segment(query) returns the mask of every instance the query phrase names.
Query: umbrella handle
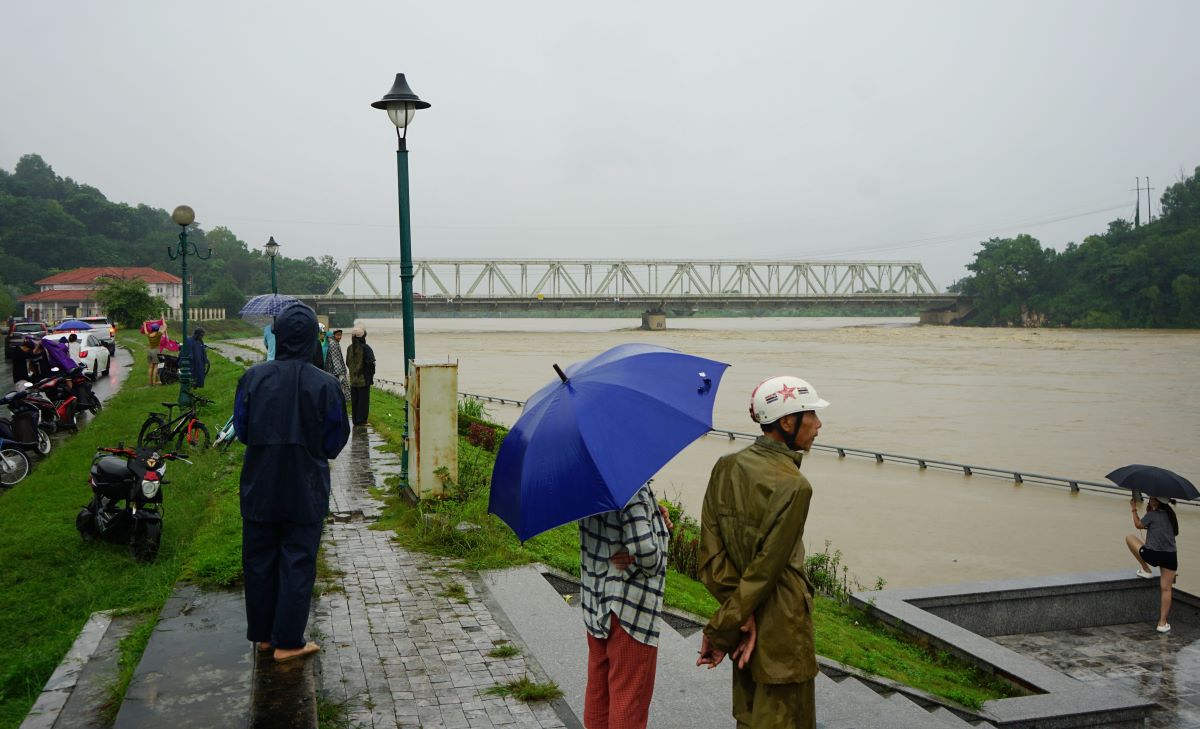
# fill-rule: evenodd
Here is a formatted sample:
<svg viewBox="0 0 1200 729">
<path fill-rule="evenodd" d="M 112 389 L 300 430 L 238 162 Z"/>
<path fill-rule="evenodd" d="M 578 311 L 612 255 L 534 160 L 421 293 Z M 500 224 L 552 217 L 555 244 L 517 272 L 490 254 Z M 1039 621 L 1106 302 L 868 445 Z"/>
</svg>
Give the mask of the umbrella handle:
<svg viewBox="0 0 1200 729">
<path fill-rule="evenodd" d="M 556 372 L 564 384 L 569 381 L 567 376 L 557 363 L 553 364 L 553 368 Z"/>
</svg>

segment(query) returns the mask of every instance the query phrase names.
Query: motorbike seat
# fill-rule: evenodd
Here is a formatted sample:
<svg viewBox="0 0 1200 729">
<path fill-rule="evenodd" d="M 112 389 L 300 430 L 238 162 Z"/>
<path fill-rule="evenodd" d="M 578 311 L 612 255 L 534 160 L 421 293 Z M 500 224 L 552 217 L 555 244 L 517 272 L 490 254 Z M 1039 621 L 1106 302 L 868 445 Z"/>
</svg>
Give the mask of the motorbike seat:
<svg viewBox="0 0 1200 729">
<path fill-rule="evenodd" d="M 126 478 L 129 474 L 128 462 L 123 458 L 115 456 L 105 456 L 97 461 L 94 467 L 95 475 L 103 480 L 115 481 Z"/>
</svg>

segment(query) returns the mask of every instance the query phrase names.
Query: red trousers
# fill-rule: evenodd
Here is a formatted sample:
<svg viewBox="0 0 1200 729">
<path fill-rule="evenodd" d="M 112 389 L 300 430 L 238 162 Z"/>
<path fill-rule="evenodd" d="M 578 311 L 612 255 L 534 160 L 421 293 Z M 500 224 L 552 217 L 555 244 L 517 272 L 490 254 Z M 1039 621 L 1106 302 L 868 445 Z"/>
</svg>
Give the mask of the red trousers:
<svg viewBox="0 0 1200 729">
<path fill-rule="evenodd" d="M 610 637 L 601 640 L 588 634 L 589 655 L 588 660 L 588 674 L 583 721 L 586 729 L 645 729 L 655 681 L 657 647 L 645 645 L 632 637 L 623 629 L 615 614 L 610 614 Z"/>
</svg>

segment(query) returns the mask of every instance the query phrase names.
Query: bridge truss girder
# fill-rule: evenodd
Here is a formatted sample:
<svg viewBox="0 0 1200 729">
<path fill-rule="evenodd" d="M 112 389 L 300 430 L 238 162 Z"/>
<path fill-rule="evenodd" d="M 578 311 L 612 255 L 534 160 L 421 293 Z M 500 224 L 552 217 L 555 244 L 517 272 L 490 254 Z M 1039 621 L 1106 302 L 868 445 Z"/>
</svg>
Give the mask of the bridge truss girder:
<svg viewBox="0 0 1200 729">
<path fill-rule="evenodd" d="M 645 260 L 433 259 L 414 261 L 414 290 L 423 296 L 452 299 L 495 298 L 529 299 L 538 297 L 600 299 L 625 297 L 698 298 L 784 298 L 859 295 L 897 296 L 939 293 L 919 261 L 797 261 L 711 260 L 691 261 Z M 400 297 L 400 259 L 352 258 L 327 294 L 356 298 L 396 298 Z"/>
</svg>

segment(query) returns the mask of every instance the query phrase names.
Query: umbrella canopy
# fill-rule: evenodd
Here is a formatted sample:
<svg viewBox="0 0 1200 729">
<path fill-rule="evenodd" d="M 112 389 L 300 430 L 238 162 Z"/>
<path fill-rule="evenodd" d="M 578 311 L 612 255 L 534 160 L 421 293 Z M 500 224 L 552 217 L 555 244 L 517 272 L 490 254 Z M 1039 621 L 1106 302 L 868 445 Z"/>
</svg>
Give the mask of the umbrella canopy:
<svg viewBox="0 0 1200 729">
<path fill-rule="evenodd" d="M 1160 467 L 1137 464 L 1132 464 L 1112 471 L 1105 477 L 1121 487 L 1159 498 L 1190 499 L 1200 498 L 1200 491 L 1187 479 L 1169 470 Z"/>
<path fill-rule="evenodd" d="M 67 320 L 54 327 L 54 331 L 87 331 L 93 328 L 89 323 L 77 320 Z"/>
<path fill-rule="evenodd" d="M 297 301 L 295 297 L 277 294 L 265 294 L 252 297 L 239 311 L 239 315 L 244 318 L 251 317 L 265 317 L 270 318 L 290 304 Z"/>
<path fill-rule="evenodd" d="M 711 429 L 713 405 L 719 383 L 728 365 L 653 345 L 625 344 L 568 367 L 561 377 L 534 394 L 501 446 L 493 473 L 488 510 L 508 524 L 522 541 L 557 526 L 594 514 L 623 508 L 638 489 L 679 451 Z"/>
</svg>

